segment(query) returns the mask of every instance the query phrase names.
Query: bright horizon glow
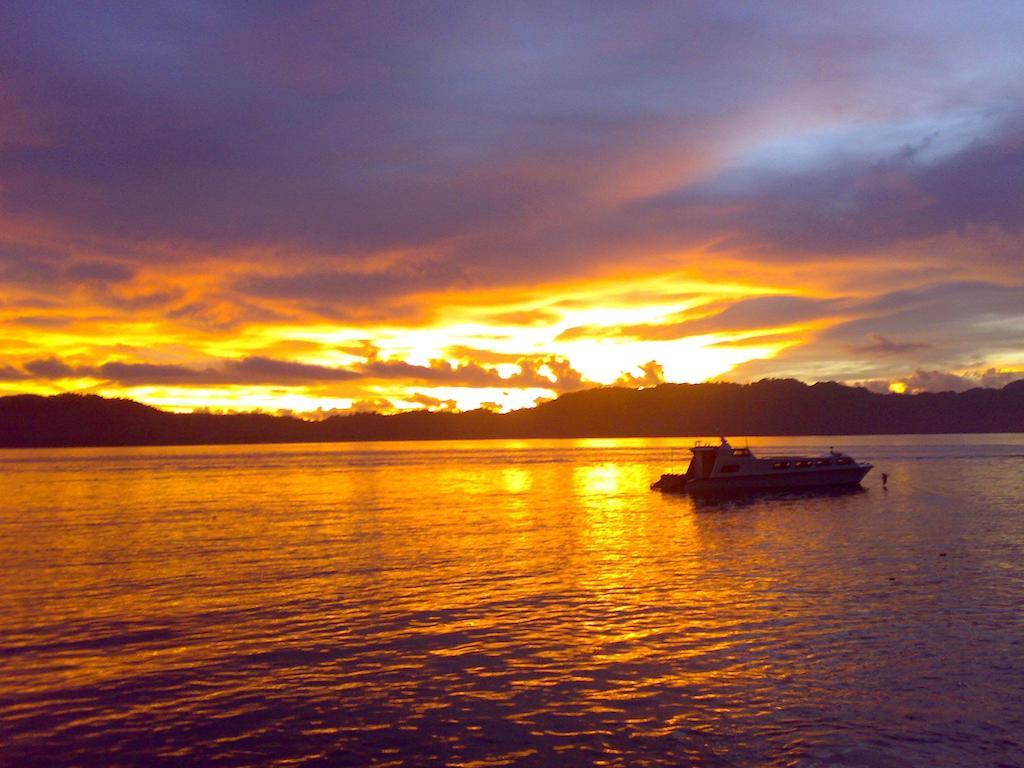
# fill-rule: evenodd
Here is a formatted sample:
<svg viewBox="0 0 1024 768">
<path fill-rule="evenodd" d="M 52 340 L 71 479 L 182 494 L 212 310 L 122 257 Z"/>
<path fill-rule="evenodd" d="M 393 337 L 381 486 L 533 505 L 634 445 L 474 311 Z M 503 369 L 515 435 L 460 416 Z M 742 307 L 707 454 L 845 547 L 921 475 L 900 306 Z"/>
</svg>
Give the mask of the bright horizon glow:
<svg viewBox="0 0 1024 768">
<path fill-rule="evenodd" d="M 650 387 L 662 382 L 753 381 L 770 377 L 858 384 L 883 393 L 997 387 L 1024 376 L 1024 276 L 1019 267 L 1024 241 L 1024 134 L 1018 40 L 1024 4 L 995 2 L 981 15 L 971 8 L 910 2 L 890 7 L 676 4 L 638 9 L 612 4 L 593 14 L 572 14 L 531 2 L 497 13 L 485 7 L 347 5 L 267 14 L 247 5 L 212 1 L 210 9 L 73 5 L 61 11 L 16 2 L 0 27 L 5 69 L 0 136 L 0 395 L 73 391 L 128 397 L 172 409 L 293 411 L 518 408 L 592 386 Z"/>
<path fill-rule="evenodd" d="M 434 310 L 440 319 L 424 326 L 369 326 L 357 329 L 326 324 L 255 326 L 240 337 L 214 338 L 200 344 L 205 356 L 195 359 L 155 322 L 137 324 L 130 339 L 137 345 L 165 351 L 149 358 L 146 365 L 178 367 L 201 373 L 283 347 L 293 363 L 328 369 L 358 368 L 376 363 L 419 366 L 428 372 L 441 361 L 455 369 L 470 365 L 508 381 L 508 386 L 440 385 L 427 379 L 417 382 L 388 381 L 367 374 L 355 396 L 343 395 L 347 382 L 257 384 L 109 384 L 98 376 L 57 377 L 40 386 L 22 384 L 20 390 L 42 394 L 76 391 L 128 397 L 177 412 L 198 409 L 310 413 L 368 407 L 385 411 L 421 408 L 468 410 L 483 407 L 505 411 L 532 406 L 565 391 L 558 380 L 566 368 L 580 379 L 574 389 L 618 383 L 628 385 L 657 383 L 641 380 L 644 365 L 658 360 L 665 381 L 694 383 L 722 376 L 739 363 L 771 357 L 789 344 L 758 342 L 759 336 L 786 332 L 786 328 L 767 328 L 752 334 L 703 334 L 668 340 L 643 340 L 616 334 L 617 327 L 660 327 L 681 316 L 705 317 L 722 300 L 771 295 L 765 288 L 731 283 L 718 285 L 679 277 L 674 281 L 630 280 L 600 281 L 563 286 L 555 298 L 504 302 L 493 296 L 482 306 L 470 295 L 470 302 Z M 119 362 L 116 350 L 98 349 L 80 336 L 61 331 L 51 334 L 41 331 L 34 350 L 45 349 L 51 358 L 77 362 L 107 352 L 106 362 Z M 537 384 L 524 387 L 519 380 L 527 363 L 535 368 Z M 461 350 L 479 350 L 495 359 L 479 363 Z M 575 329 L 606 336 L 561 339 Z M 507 319 L 527 319 L 532 312 L 544 320 L 536 324 L 510 323 Z M 748 343 L 719 347 L 720 342 L 732 342 L 752 335 Z"/>
<path fill-rule="evenodd" d="M 599 281 L 562 286 L 554 298 L 502 301 L 499 296 L 487 296 L 486 303 L 470 294 L 451 306 L 434 308 L 434 321 L 420 326 L 370 325 L 358 328 L 328 324 L 251 326 L 242 336 L 213 337 L 204 342 L 188 344 L 153 321 L 137 323 L 111 347 L 68 331 L 38 331 L 31 351 L 36 358 L 66 361 L 77 373 L 41 382 L 18 381 L 18 391 L 45 394 L 73 391 L 125 397 L 177 412 L 190 410 L 290 412 L 301 414 L 367 409 L 388 412 L 418 408 L 468 410 L 482 407 L 502 411 L 530 407 L 563 391 L 604 385 L 649 386 L 660 381 L 687 383 L 730 379 L 730 373 L 748 363 L 769 360 L 827 330 L 837 320 L 754 325 L 742 330 L 699 333 L 666 339 L 643 339 L 630 335 L 672 326 L 681 320 L 701 322 L 742 301 L 780 295 L 777 289 L 733 283 L 719 285 L 678 277 L 674 280 Z M 81 375 L 91 358 L 118 364 L 127 340 L 153 351 L 144 365 L 176 367 L 191 372 L 209 372 L 253 358 L 281 358 L 318 370 L 370 370 L 354 381 L 337 380 L 266 383 L 111 383 L 96 375 Z M 372 372 L 375 364 L 421 369 L 424 377 L 382 378 Z M 456 380 L 460 369 L 498 384 L 441 382 L 440 365 Z M 884 387 L 896 393 L 917 387 L 895 379 Z M 645 375 L 644 368 L 653 361 L 661 368 L 657 380 Z M 561 379 L 569 370 L 577 382 L 566 387 Z M 529 385 L 523 378 L 526 364 L 534 371 Z M 850 380 L 840 365 L 838 378 Z M 1006 360 L 1004 369 L 1012 371 L 1013 360 Z"/>
</svg>

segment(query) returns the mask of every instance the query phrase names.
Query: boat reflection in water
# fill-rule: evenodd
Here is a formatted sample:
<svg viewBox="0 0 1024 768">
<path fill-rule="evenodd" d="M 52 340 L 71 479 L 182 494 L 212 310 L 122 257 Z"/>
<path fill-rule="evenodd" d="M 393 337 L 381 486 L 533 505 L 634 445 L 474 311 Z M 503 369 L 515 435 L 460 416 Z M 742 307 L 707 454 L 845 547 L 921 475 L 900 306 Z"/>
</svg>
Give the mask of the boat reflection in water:
<svg viewBox="0 0 1024 768">
<path fill-rule="evenodd" d="M 690 449 L 693 455 L 685 474 L 664 474 L 650 487 L 654 490 L 712 495 L 760 491 L 856 487 L 873 466 L 869 463 L 856 461 L 848 455 L 832 450 L 828 454 L 817 456 L 781 456 L 758 458 L 747 448 L 733 448 L 723 436 L 719 445 L 706 445 L 698 442 Z"/>
</svg>

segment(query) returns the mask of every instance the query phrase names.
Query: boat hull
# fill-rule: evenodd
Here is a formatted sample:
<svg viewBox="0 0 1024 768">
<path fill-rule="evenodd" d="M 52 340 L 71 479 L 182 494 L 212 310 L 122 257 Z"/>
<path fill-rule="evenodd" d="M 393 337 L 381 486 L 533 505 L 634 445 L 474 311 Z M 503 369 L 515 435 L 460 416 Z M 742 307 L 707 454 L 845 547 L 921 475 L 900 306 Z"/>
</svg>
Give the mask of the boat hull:
<svg viewBox="0 0 1024 768">
<path fill-rule="evenodd" d="M 725 494 L 772 490 L 790 490 L 852 486 L 858 485 L 873 466 L 860 464 L 848 467 L 834 468 L 824 470 L 790 471 L 782 473 L 739 475 L 701 479 L 697 478 L 688 479 L 682 475 L 664 475 L 651 488 L 665 492 L 684 492 L 694 494 Z"/>
</svg>

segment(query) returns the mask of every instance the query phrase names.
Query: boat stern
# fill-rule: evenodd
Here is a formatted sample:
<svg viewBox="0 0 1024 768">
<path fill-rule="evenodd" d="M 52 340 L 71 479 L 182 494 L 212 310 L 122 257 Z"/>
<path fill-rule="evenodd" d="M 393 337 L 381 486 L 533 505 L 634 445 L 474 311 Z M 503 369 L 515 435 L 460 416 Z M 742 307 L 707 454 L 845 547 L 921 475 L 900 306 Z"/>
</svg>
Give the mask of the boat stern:
<svg viewBox="0 0 1024 768">
<path fill-rule="evenodd" d="M 685 488 L 687 481 L 686 475 L 680 474 L 663 474 L 658 480 L 650 486 L 652 490 L 656 490 L 664 492 L 682 492 Z"/>
</svg>

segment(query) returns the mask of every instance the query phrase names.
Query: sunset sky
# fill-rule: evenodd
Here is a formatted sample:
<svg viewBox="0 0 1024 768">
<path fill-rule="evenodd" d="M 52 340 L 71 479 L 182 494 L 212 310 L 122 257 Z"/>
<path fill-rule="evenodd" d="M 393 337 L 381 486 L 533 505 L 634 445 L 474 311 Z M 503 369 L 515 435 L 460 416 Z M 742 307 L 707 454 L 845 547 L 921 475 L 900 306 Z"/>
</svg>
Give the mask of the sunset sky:
<svg viewBox="0 0 1024 768">
<path fill-rule="evenodd" d="M 36 0 L 0 6 L 0 394 L 82 392 L 129 397 L 162 407 L 313 412 L 339 409 L 516 408 L 588 386 L 785 377 L 858 383 L 882 392 L 1001 386 L 1024 373 L 1024 3 L 596 3 L 287 2 L 51 3 Z"/>
</svg>

